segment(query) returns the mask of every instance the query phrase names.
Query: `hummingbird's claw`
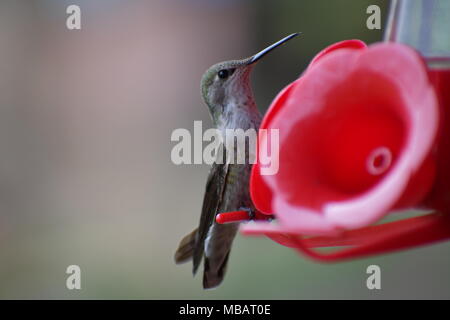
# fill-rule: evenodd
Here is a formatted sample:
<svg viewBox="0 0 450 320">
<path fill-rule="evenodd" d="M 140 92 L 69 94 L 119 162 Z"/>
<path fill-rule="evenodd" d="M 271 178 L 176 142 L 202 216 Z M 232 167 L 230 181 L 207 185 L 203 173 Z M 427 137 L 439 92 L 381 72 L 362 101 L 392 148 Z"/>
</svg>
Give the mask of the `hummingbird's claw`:
<svg viewBox="0 0 450 320">
<path fill-rule="evenodd" d="M 252 208 L 244 207 L 240 207 L 239 210 L 242 211 L 243 211 L 247 212 L 247 216 L 248 216 L 247 220 L 253 220 L 255 218 L 255 214 L 254 210 L 250 209 Z"/>
</svg>

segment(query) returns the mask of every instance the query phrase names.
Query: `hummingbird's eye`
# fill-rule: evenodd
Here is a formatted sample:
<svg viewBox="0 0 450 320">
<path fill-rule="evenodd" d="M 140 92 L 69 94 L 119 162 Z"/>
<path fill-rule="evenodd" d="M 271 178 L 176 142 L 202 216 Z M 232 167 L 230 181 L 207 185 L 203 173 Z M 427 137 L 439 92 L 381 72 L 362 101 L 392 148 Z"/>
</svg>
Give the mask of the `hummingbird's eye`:
<svg viewBox="0 0 450 320">
<path fill-rule="evenodd" d="M 235 69 L 233 68 L 229 69 L 223 69 L 218 72 L 218 77 L 223 80 L 228 78 L 228 77 L 234 73 Z"/>
<path fill-rule="evenodd" d="M 223 69 L 218 72 L 218 76 L 220 79 L 224 79 L 228 78 L 229 74 L 229 71 L 225 69 Z"/>
</svg>

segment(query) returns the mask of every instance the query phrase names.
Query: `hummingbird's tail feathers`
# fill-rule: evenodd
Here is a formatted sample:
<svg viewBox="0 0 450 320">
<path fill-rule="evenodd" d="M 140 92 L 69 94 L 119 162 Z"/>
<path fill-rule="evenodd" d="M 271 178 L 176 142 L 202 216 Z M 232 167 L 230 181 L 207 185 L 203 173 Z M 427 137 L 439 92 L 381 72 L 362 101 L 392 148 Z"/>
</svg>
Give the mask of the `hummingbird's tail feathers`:
<svg viewBox="0 0 450 320">
<path fill-rule="evenodd" d="M 197 229 L 195 229 L 181 240 L 178 249 L 176 250 L 175 257 L 175 264 L 179 264 L 187 262 L 192 259 L 197 235 Z"/>
<path fill-rule="evenodd" d="M 228 252 L 221 265 L 217 267 L 218 266 L 211 266 L 209 258 L 205 256 L 204 268 L 203 279 L 203 289 L 211 289 L 215 288 L 221 284 L 225 275 L 229 256 L 230 252 Z"/>
<path fill-rule="evenodd" d="M 200 265 L 204 254 L 203 253 L 204 246 L 201 242 L 200 244 L 196 244 L 194 249 L 193 256 L 193 267 L 192 272 L 195 277 L 195 275 Z"/>
</svg>

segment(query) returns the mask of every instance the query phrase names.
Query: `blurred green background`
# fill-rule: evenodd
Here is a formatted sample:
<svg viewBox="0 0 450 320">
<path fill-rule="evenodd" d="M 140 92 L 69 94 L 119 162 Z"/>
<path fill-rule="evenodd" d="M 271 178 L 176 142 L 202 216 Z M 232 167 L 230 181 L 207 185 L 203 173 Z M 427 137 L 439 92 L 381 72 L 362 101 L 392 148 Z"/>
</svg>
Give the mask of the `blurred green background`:
<svg viewBox="0 0 450 320">
<path fill-rule="evenodd" d="M 219 61 L 248 56 L 290 33 L 302 30 L 302 36 L 267 57 L 254 69 L 253 84 L 258 105 L 263 112 L 278 92 L 301 73 L 310 59 L 328 44 L 345 39 L 358 38 L 370 43 L 381 40 L 384 30 L 368 30 L 366 8 L 373 3 L 381 6 L 383 22 L 387 15 L 388 1 L 342 0 L 243 1 L 171 0 L 150 1 L 146 0 L 35 0 L 0 1 L 0 235 L 0 298 L 86 299 L 343 299 L 450 298 L 450 271 L 449 243 L 380 257 L 329 265 L 316 263 L 266 239 L 238 236 L 233 249 L 225 282 L 216 290 L 202 291 L 200 275 L 193 279 L 190 265 L 175 266 L 172 256 L 181 237 L 197 225 L 208 167 L 204 165 L 176 166 L 170 161 L 171 133 L 176 128 L 193 129 L 193 120 L 203 120 L 205 125 L 210 123 L 209 115 L 200 98 L 199 84 L 202 73 L 211 65 Z M 77 3 L 82 9 L 82 31 L 66 30 L 66 6 Z M 382 290 L 369 291 L 366 287 L 366 268 L 371 264 L 380 265 L 382 272 Z M 82 273 L 82 289 L 70 291 L 66 288 L 66 267 L 72 264 L 80 265 Z"/>
</svg>

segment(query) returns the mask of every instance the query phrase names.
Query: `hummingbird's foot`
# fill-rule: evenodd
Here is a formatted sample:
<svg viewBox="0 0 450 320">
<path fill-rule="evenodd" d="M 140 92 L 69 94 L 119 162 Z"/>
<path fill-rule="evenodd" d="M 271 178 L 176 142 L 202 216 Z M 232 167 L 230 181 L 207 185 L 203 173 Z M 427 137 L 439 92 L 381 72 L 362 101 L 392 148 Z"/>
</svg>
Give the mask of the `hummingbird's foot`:
<svg viewBox="0 0 450 320">
<path fill-rule="evenodd" d="M 253 209 L 246 207 L 242 207 L 238 209 L 241 211 L 244 211 L 248 213 L 248 221 L 257 220 L 262 220 L 271 221 L 275 218 L 273 217 L 275 216 L 271 215 L 264 214 L 255 209 Z"/>
<path fill-rule="evenodd" d="M 246 220 L 254 220 L 255 216 L 255 211 L 250 208 L 246 207 L 241 207 L 237 210 L 242 211 L 243 211 L 247 212 L 248 216 L 248 219 Z"/>
<path fill-rule="evenodd" d="M 248 220 L 260 220 L 271 221 L 276 218 L 274 216 L 270 214 L 266 214 L 262 213 L 255 209 L 247 208 L 244 207 L 239 209 L 240 210 L 248 212 Z"/>
</svg>

